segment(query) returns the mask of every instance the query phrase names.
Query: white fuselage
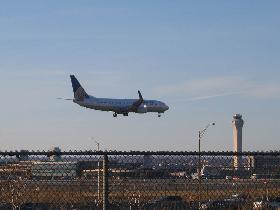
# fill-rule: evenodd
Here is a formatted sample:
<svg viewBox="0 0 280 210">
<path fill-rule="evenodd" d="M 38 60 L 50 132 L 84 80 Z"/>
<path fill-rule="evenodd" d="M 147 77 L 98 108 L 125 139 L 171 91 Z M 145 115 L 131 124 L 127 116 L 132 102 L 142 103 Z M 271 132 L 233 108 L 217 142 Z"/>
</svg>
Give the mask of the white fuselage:
<svg viewBox="0 0 280 210">
<path fill-rule="evenodd" d="M 73 102 L 78 104 L 81 106 L 92 109 L 104 111 L 110 111 L 121 114 L 122 113 L 131 112 L 133 111 L 129 110 L 133 103 L 137 101 L 139 99 L 118 99 L 102 98 L 98 98 L 91 96 L 87 97 L 89 98 L 84 98 L 84 100 L 80 101 L 74 99 Z M 162 113 L 169 109 L 169 107 L 164 103 L 160 101 L 154 100 L 144 100 L 143 104 L 141 106 L 145 107 L 145 112 L 135 110 L 134 112 L 138 113 L 153 112 Z"/>
</svg>

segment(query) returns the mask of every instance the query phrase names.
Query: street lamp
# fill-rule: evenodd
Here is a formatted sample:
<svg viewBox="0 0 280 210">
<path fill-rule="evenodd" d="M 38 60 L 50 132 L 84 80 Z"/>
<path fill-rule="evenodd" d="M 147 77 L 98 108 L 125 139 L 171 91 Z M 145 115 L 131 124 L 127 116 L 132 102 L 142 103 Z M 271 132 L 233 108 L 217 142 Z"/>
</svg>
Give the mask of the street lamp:
<svg viewBox="0 0 280 210">
<path fill-rule="evenodd" d="M 211 126 L 214 126 L 216 124 L 214 123 L 209 123 L 203 130 L 199 130 L 199 152 L 200 154 L 201 144 L 201 140 L 204 135 L 205 134 L 207 129 Z"/>
<path fill-rule="evenodd" d="M 94 141 L 97 147 L 97 151 L 100 151 L 100 142 L 97 141 L 97 139 L 96 141 L 94 137 L 91 137 L 91 140 L 95 140 Z"/>
<path fill-rule="evenodd" d="M 100 142 L 95 141 L 97 148 L 98 152 L 100 149 Z"/>
<path fill-rule="evenodd" d="M 98 172 L 97 177 L 98 175 L 97 179 L 97 183 L 98 199 L 98 203 L 100 202 L 101 196 L 101 185 L 100 181 L 101 183 L 100 172 L 100 160 L 98 157 L 97 164 Z M 95 137 L 91 137 L 92 141 L 93 139 L 97 147 L 97 151 L 100 151 L 100 142 L 98 142 L 98 141 L 93 138 Z"/>
<path fill-rule="evenodd" d="M 198 145 L 199 143 L 198 148 L 199 158 L 198 167 L 198 171 L 199 187 L 199 210 L 201 207 L 201 140 L 204 135 L 205 135 L 206 131 L 210 126 L 214 126 L 216 124 L 214 123 L 210 123 L 208 124 L 207 124 L 205 128 L 201 130 L 199 130 L 198 135 L 198 142 L 199 140 Z"/>
</svg>

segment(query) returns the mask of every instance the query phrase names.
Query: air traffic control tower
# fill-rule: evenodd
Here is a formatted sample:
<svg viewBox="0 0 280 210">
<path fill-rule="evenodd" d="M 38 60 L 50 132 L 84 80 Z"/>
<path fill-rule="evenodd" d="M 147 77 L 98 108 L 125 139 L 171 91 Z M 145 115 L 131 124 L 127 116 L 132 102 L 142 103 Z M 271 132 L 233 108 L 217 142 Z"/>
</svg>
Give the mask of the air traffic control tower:
<svg viewBox="0 0 280 210">
<path fill-rule="evenodd" d="M 242 116 L 241 114 L 237 114 L 233 116 L 232 124 L 233 126 L 233 132 L 234 148 L 234 152 L 242 152 L 242 130 L 244 123 L 244 119 L 243 121 Z M 237 170 L 241 165 L 242 158 L 237 156 L 235 156 L 234 159 L 234 168 Z"/>
</svg>

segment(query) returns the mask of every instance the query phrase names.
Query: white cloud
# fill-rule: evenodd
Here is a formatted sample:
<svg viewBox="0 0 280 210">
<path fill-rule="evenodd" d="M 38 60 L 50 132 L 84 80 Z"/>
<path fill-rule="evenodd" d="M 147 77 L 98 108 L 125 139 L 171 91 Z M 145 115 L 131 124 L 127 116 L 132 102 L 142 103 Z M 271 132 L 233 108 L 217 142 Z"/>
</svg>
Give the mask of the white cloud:
<svg viewBox="0 0 280 210">
<path fill-rule="evenodd" d="M 269 83 L 260 85 L 254 81 L 239 77 L 235 76 L 221 76 L 219 77 L 213 77 L 198 79 L 194 79 L 186 81 L 181 83 L 168 85 L 157 87 L 154 90 L 154 94 L 158 96 L 176 97 L 183 98 L 190 101 L 203 100 L 218 97 L 223 97 L 233 95 L 239 95 L 244 97 L 248 97 L 260 99 L 272 99 L 280 97 L 280 84 L 273 84 Z"/>
<path fill-rule="evenodd" d="M 227 93 L 213 95 L 209 95 L 194 97 L 189 99 L 189 101 L 205 100 L 208 99 L 219 97 L 223 97 L 228 96 L 241 94 L 243 92 L 234 92 L 230 93 L 231 92 Z"/>
<path fill-rule="evenodd" d="M 194 79 L 190 80 L 180 83 L 163 86 L 158 87 L 155 89 L 155 93 L 159 95 L 170 96 L 180 96 L 201 97 L 211 95 L 221 95 L 234 92 L 238 92 L 240 90 L 240 86 L 244 86 L 246 82 L 244 79 L 238 77 L 232 76 L 224 76 L 222 77 L 214 77 L 199 79 Z"/>
<path fill-rule="evenodd" d="M 279 98 L 280 96 L 280 84 L 263 84 L 265 85 L 256 86 L 253 88 L 245 92 L 245 96 L 253 97 L 259 99 L 272 99 Z"/>
</svg>

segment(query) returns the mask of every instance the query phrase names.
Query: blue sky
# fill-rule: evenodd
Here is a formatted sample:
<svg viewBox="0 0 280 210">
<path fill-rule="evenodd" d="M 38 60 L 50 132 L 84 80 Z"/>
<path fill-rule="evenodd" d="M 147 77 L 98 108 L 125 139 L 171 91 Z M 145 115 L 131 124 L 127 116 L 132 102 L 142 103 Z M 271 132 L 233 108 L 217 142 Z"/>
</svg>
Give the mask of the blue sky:
<svg viewBox="0 0 280 210">
<path fill-rule="evenodd" d="M 0 82 L 1 105 L 0 114 L 0 150 L 38 149 L 45 150 L 57 145 L 64 150 L 96 149 L 93 138 L 101 142 L 101 149 L 124 150 L 183 150 L 192 151 L 197 149 L 197 131 L 213 120 L 217 125 L 210 128 L 202 143 L 202 150 L 233 150 L 231 119 L 233 114 L 242 113 L 245 121 L 244 130 L 244 150 L 278 150 L 280 145 L 279 141 L 280 115 L 279 107 L 280 103 L 280 60 L 280 30 L 279 1 L 179 1 L 88 1 L 84 0 L 78 1 L 63 0 L 59 1 L 29 0 L 31 1 L 0 1 L 0 69 L 1 73 Z M 72 73 L 76 75 L 87 91 L 96 97 L 137 98 L 137 89 L 141 89 L 145 98 L 163 100 L 170 106 L 170 110 L 160 119 L 154 114 L 139 115 L 131 114 L 129 118 L 120 117 L 116 119 L 109 113 L 83 109 L 68 101 L 58 101 L 57 97 L 73 97 L 69 77 Z"/>
</svg>

